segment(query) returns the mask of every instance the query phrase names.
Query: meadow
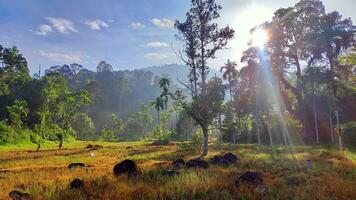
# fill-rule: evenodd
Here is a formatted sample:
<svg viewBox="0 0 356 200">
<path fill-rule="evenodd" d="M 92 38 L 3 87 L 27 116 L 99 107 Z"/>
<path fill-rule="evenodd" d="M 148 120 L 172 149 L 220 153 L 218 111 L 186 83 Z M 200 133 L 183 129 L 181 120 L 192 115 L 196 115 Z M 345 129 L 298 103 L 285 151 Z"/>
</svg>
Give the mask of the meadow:
<svg viewBox="0 0 356 200">
<path fill-rule="evenodd" d="M 293 147 L 273 146 L 210 144 L 210 154 L 203 159 L 208 160 L 215 155 L 231 152 L 238 156 L 241 160 L 240 164 L 227 167 L 211 165 L 208 169 L 181 169 L 177 176 L 164 176 L 164 170 L 172 168 L 172 161 L 181 158 L 187 160 L 198 156 L 201 152 L 190 143 L 174 143 L 164 146 L 154 146 L 149 142 L 121 142 L 117 143 L 101 142 L 88 142 L 74 141 L 66 144 L 62 150 L 56 150 L 56 143 L 46 143 L 40 152 L 34 151 L 35 147 L 30 144 L 10 147 L 2 146 L 0 150 L 0 199 L 9 199 L 9 192 L 15 189 L 29 194 L 34 199 L 127 199 L 241 199 L 356 199 L 356 153 L 352 151 L 339 152 L 330 147 L 297 146 Z M 248 170 L 261 172 L 268 191 L 263 192 L 243 186 L 236 187 L 235 182 L 239 176 Z M 125 175 L 117 177 L 113 175 L 113 168 L 115 164 L 126 159 L 131 159 L 137 162 L 142 174 L 134 178 L 129 178 Z M 80 178 L 84 183 L 84 187 L 77 189 L 70 189 L 69 184 L 74 178 Z M 68 170 L 68 164 L 76 162 L 85 163 L 86 167 L 72 170 Z M 85 147 L 89 144 L 102 144 L 103 148 L 92 150 Z M 306 166 L 309 159 L 312 166 Z"/>
</svg>

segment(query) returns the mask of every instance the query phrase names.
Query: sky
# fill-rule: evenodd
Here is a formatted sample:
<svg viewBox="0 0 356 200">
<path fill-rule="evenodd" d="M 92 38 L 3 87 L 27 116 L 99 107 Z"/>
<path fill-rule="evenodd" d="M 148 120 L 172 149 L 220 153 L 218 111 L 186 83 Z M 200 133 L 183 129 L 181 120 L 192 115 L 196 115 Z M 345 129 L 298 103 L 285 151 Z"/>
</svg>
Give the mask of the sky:
<svg viewBox="0 0 356 200">
<path fill-rule="evenodd" d="M 190 4 L 190 0 L 105 0 L 101 1 L 95 0 L 0 0 L 0 45 L 8 47 L 17 46 L 28 62 L 31 73 L 36 73 L 40 64 L 45 69 L 55 65 L 78 63 L 91 70 L 95 70 L 97 63 L 102 60 L 112 64 L 115 70 L 131 69 L 175 63 L 181 63 L 174 52 L 182 48 L 181 44 L 175 37 L 174 20 L 183 21 Z M 217 54 L 217 58 L 208 63 L 211 67 L 219 69 L 228 59 L 238 61 L 250 38 L 249 31 L 252 27 L 271 19 L 275 10 L 282 7 L 293 6 L 298 0 L 215 0 L 218 4 L 222 5 L 221 18 L 216 21 L 220 27 L 228 25 L 236 31 L 235 37 L 229 44 L 227 49 Z M 328 12 L 335 10 L 339 11 L 345 17 L 351 17 L 355 22 L 356 18 L 356 0 L 322 0 Z"/>
</svg>

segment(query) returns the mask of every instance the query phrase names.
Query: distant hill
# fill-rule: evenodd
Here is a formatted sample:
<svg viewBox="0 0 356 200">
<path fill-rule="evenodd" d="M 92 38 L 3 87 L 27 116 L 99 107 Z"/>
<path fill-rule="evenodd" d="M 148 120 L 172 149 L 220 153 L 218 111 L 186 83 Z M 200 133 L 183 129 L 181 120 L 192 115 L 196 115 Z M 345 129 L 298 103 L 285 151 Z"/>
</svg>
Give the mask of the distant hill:
<svg viewBox="0 0 356 200">
<path fill-rule="evenodd" d="M 158 66 L 154 66 L 148 67 L 141 69 L 144 70 L 149 71 L 159 76 L 167 76 L 173 80 L 175 84 L 176 82 L 177 84 L 177 78 L 181 81 L 187 82 L 188 80 L 187 76 L 189 72 L 189 70 L 187 66 L 176 64 L 165 64 L 167 65 Z M 209 78 L 210 78 L 216 75 L 216 76 L 220 77 L 222 76 L 220 71 L 214 69 L 210 69 Z"/>
</svg>

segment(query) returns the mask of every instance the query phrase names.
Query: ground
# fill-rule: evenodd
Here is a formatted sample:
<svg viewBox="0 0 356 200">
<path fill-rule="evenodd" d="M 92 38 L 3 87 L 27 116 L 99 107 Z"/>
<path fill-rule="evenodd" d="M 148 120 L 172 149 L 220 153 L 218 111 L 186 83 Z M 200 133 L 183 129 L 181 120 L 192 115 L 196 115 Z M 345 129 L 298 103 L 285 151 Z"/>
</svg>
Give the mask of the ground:
<svg viewBox="0 0 356 200">
<path fill-rule="evenodd" d="M 199 156 L 199 151 L 188 143 L 175 143 L 165 146 L 153 146 L 148 142 L 123 142 L 119 143 L 85 142 L 75 141 L 64 145 L 64 149 L 58 151 L 53 143 L 44 144 L 44 149 L 39 152 L 34 151 L 36 147 L 28 144 L 14 147 L 0 147 L 0 199 L 8 199 L 9 192 L 15 189 L 29 193 L 33 199 L 77 199 L 163 199 L 263 199 L 356 199 L 356 153 L 351 151 L 339 152 L 331 148 L 323 147 L 298 146 L 291 148 L 249 145 L 210 144 L 210 151 L 208 156 L 203 159 L 207 160 L 215 155 L 231 152 L 239 156 L 241 160 L 241 164 L 229 167 L 211 166 L 207 169 L 182 169 L 179 176 L 167 177 L 162 175 L 162 170 L 170 168 L 173 160 L 180 158 L 187 160 Z M 247 170 L 261 172 L 268 191 L 261 192 L 260 190 L 242 186 L 235 187 L 235 180 Z M 130 179 L 126 176 L 114 177 L 112 170 L 115 164 L 125 159 L 135 160 L 142 171 L 140 176 Z M 69 183 L 76 178 L 84 180 L 84 189 L 69 189 Z M 70 170 L 66 167 L 73 162 L 81 162 L 88 166 L 81 169 Z M 89 144 L 99 144 L 105 147 L 97 150 L 90 150 L 85 147 Z M 312 163 L 308 168 L 307 160 Z"/>
</svg>

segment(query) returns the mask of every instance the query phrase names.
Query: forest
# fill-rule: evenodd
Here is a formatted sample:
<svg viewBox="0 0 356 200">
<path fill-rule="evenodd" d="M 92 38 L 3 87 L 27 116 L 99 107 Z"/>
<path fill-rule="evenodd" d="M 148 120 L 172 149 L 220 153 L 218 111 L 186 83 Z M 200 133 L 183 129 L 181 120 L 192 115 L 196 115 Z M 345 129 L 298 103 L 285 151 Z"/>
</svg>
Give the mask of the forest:
<svg viewBox="0 0 356 200">
<path fill-rule="evenodd" d="M 20 48 L 0 44 L 0 189 L 0 199 L 238 199 L 356 199 L 356 27 L 351 18 L 337 11 L 327 11 L 322 0 L 302 0 L 293 5 L 275 10 L 272 18 L 251 27 L 249 44 L 240 57 L 226 57 L 224 66 L 212 66 L 210 62 L 227 50 L 232 39 L 239 37 L 239 30 L 217 22 L 224 10 L 215 0 L 190 0 L 190 6 L 183 18 L 174 22 L 174 35 L 181 48 L 172 50 L 182 65 L 162 65 L 153 72 L 153 68 L 119 70 L 106 61 L 99 61 L 95 71 L 77 63 L 49 66 L 35 73 L 30 73 L 30 67 Z M 169 68 L 169 73 L 156 73 Z"/>
</svg>

